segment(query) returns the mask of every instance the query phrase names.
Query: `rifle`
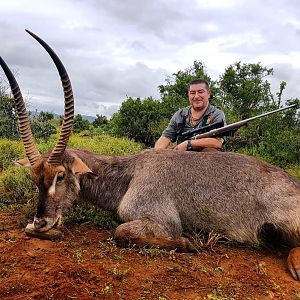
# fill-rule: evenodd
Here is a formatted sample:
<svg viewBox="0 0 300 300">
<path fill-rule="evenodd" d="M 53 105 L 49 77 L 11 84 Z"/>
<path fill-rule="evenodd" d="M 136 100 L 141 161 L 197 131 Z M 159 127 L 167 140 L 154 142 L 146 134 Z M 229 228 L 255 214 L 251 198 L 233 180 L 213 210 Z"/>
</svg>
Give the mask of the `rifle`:
<svg viewBox="0 0 300 300">
<path fill-rule="evenodd" d="M 208 132 L 214 129 L 218 129 L 219 128 L 224 127 L 224 121 L 222 120 L 223 121 L 212 124 L 204 126 L 200 128 L 195 129 L 185 132 L 181 134 L 183 138 L 184 137 L 186 138 L 188 137 L 192 137 L 195 133 L 200 134 Z"/>
<path fill-rule="evenodd" d="M 239 128 L 248 124 L 248 122 L 273 114 L 284 110 L 296 107 L 298 105 L 294 104 L 289 106 L 261 114 L 257 116 L 251 117 L 247 119 L 236 122 L 222 127 L 213 129 L 209 131 L 195 135 L 190 139 L 197 139 L 209 137 L 228 136 L 233 136 L 234 134 Z M 201 132 L 201 130 L 208 126 L 204 126 L 203 128 L 193 130 L 192 129 L 193 133 Z M 218 126 L 222 123 L 217 123 L 213 126 Z M 191 130 L 190 132 L 186 133 L 186 135 L 190 135 Z"/>
</svg>

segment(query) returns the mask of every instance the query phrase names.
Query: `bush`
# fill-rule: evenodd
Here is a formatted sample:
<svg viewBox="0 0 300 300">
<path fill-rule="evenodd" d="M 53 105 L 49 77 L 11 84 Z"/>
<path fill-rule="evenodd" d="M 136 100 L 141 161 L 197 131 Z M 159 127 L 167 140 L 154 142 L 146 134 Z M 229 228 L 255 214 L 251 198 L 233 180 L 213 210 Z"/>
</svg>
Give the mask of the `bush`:
<svg viewBox="0 0 300 300">
<path fill-rule="evenodd" d="M 300 181 L 300 165 L 298 166 L 291 167 L 287 169 L 287 172 Z"/>
<path fill-rule="evenodd" d="M 135 141 L 143 144 L 148 147 L 153 146 L 156 140 L 160 135 L 154 130 L 159 124 L 163 118 L 161 112 L 161 103 L 158 101 L 151 98 L 152 97 L 141 100 L 140 98 L 134 99 L 130 97 L 125 101 L 123 102 L 119 110 L 119 112 L 115 113 L 110 121 L 109 128 L 111 133 L 116 136 L 125 136 Z"/>
<path fill-rule="evenodd" d="M 13 98 L 6 96 L 1 94 L 1 81 L 0 83 L 0 138 L 4 138 L 15 139 L 19 138 L 18 128 L 17 123 L 17 115 L 15 109 L 15 104 Z"/>
<path fill-rule="evenodd" d="M 56 133 L 56 129 L 55 126 L 54 126 L 48 122 L 44 121 L 39 121 L 35 120 L 34 122 L 33 120 L 31 127 L 33 134 L 36 139 L 42 139 L 46 140 L 50 138 L 51 135 Z"/>
<path fill-rule="evenodd" d="M 6 139 L 0 139 L 0 171 L 4 169 L 13 164 L 18 159 L 23 156 L 24 156 L 24 148 L 22 142 L 18 141 L 14 141 Z"/>
<path fill-rule="evenodd" d="M 98 209 L 90 204 L 86 203 L 79 203 L 75 205 L 67 215 L 64 221 L 65 224 L 77 223 L 78 224 L 87 223 L 87 222 L 102 228 L 111 229 L 116 228 L 120 224 L 120 220 L 118 219 L 117 215 L 111 212 L 105 211 L 101 209 Z"/>
<path fill-rule="evenodd" d="M 142 145 L 125 138 L 119 138 L 113 137 L 106 135 L 97 136 L 93 138 L 88 136 L 82 137 L 78 135 L 72 135 L 69 142 L 69 146 L 74 148 L 78 148 L 91 151 L 97 153 L 109 155 L 123 155 L 140 152 L 143 148 Z"/>
<path fill-rule="evenodd" d="M 37 198 L 36 187 L 30 178 L 29 169 L 20 166 L 14 165 L 16 166 L 11 166 L 3 172 L 0 178 L 0 206 L 5 206 L 18 203 L 19 204 L 25 204 L 29 201 Z"/>
<path fill-rule="evenodd" d="M 91 125 L 89 121 L 85 119 L 79 114 L 74 117 L 73 127 L 73 131 L 74 133 L 78 133 L 84 130 L 89 130 Z"/>
</svg>

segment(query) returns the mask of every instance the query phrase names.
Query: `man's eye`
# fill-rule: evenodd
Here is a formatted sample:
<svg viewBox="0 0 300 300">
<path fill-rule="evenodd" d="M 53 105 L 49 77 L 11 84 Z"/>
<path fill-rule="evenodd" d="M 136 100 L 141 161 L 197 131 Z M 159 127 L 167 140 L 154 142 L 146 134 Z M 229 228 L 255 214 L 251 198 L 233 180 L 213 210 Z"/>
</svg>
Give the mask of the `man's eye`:
<svg viewBox="0 0 300 300">
<path fill-rule="evenodd" d="M 65 174 L 63 173 L 59 173 L 57 176 L 57 182 L 61 182 L 64 178 Z"/>
</svg>

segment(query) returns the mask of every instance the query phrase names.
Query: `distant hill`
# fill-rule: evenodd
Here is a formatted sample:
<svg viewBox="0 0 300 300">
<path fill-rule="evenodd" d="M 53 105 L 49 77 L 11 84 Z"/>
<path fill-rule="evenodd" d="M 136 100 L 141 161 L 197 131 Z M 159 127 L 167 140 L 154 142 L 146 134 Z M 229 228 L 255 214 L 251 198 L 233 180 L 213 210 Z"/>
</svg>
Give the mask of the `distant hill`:
<svg viewBox="0 0 300 300">
<path fill-rule="evenodd" d="M 85 115 L 82 115 L 82 118 L 88 120 L 89 122 L 93 122 L 96 118 L 97 117 Z"/>
<path fill-rule="evenodd" d="M 91 123 L 97 118 L 93 116 L 84 115 L 81 115 L 83 119 L 87 120 Z M 40 112 L 36 111 L 30 111 L 30 115 L 32 118 L 36 118 L 38 117 Z M 54 116 L 54 118 L 57 118 L 61 115 L 51 112 Z"/>
</svg>

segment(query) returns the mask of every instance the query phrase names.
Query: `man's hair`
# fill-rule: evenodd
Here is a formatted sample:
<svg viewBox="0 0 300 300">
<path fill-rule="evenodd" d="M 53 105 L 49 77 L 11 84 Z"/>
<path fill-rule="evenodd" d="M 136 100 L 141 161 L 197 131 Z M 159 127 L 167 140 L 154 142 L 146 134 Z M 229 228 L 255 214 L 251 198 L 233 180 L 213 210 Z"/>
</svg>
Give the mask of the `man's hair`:
<svg viewBox="0 0 300 300">
<path fill-rule="evenodd" d="M 189 84 L 188 89 L 189 90 L 191 85 L 200 84 L 205 84 L 205 85 L 208 90 L 210 89 L 209 86 L 208 82 L 206 80 L 202 79 L 194 79 L 196 80 L 192 80 Z"/>
</svg>

